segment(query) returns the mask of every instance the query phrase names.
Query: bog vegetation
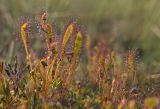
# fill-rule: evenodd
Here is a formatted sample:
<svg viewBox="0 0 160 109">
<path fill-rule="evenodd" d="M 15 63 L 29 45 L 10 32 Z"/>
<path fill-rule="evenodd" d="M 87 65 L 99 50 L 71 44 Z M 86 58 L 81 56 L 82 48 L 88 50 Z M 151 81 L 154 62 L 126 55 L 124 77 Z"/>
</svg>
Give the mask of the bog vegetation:
<svg viewBox="0 0 160 109">
<path fill-rule="evenodd" d="M 32 23 L 29 18 L 25 18 L 21 19 L 20 25 L 18 29 L 19 33 L 19 39 L 21 39 L 17 42 L 22 44 L 24 49 L 21 58 L 21 62 L 17 61 L 19 57 L 15 57 L 15 63 L 13 64 L 7 63 L 3 61 L 0 62 L 0 108 L 5 109 L 53 109 L 51 108 L 60 109 L 132 109 L 142 108 L 149 109 L 154 109 L 160 107 L 160 102 L 159 98 L 155 97 L 157 94 L 156 90 L 151 93 L 150 92 L 151 85 L 148 81 L 147 76 L 139 73 L 138 67 L 136 50 L 129 50 L 128 53 L 124 54 L 124 58 L 121 58 L 119 53 L 117 53 L 106 45 L 105 41 L 100 41 L 95 45 L 93 45 L 89 35 L 84 32 L 83 28 L 78 25 L 76 21 L 72 20 L 66 25 L 61 35 L 57 35 L 56 28 L 52 23 L 48 21 L 48 12 L 41 12 L 36 18 L 36 26 Z M 32 39 L 31 37 L 34 37 L 32 32 L 37 29 L 41 37 L 39 37 L 43 42 L 43 47 L 42 49 L 44 53 L 40 56 L 32 50 L 32 46 L 29 45 Z M 145 78 L 146 82 L 142 82 Z"/>
</svg>

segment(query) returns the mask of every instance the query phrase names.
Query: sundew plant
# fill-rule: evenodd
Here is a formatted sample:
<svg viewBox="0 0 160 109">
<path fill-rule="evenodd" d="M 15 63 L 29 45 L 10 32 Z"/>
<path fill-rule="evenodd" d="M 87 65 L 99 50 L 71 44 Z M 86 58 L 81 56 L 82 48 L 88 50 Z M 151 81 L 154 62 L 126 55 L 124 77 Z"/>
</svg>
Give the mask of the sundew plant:
<svg viewBox="0 0 160 109">
<path fill-rule="evenodd" d="M 137 109 L 141 108 L 148 109 L 158 109 L 160 106 L 160 100 L 155 93 L 150 93 L 144 89 L 151 87 L 147 82 L 141 82 L 142 78 L 147 80 L 147 76 L 139 73 L 140 72 L 138 66 L 136 50 L 129 50 L 128 53 L 119 53 L 109 47 L 104 41 L 100 40 L 97 44 L 93 44 L 91 38 L 84 29 L 74 20 L 68 21 L 64 27 L 61 34 L 56 32 L 56 27 L 48 19 L 49 14 L 45 11 L 35 16 L 34 21 L 27 17 L 23 17 L 20 22 L 18 30 L 19 34 L 19 40 L 16 42 L 22 44 L 23 52 L 20 60 L 18 57 L 18 53 L 14 60 L 14 63 L 8 63 L 4 61 L 0 61 L 0 108 L 3 109 Z M 39 56 L 37 51 L 34 51 L 31 46 L 33 42 L 31 37 L 34 37 L 34 32 L 38 32 L 42 41 L 43 52 L 46 52 L 41 56 Z"/>
</svg>

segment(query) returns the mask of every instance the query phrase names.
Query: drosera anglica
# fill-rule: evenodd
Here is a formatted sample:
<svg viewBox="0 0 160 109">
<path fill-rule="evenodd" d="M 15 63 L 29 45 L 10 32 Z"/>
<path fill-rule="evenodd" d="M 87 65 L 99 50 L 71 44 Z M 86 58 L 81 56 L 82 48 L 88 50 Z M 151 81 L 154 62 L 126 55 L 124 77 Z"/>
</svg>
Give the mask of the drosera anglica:
<svg viewBox="0 0 160 109">
<path fill-rule="evenodd" d="M 27 58 L 30 68 L 30 71 L 32 71 L 32 61 L 30 53 L 29 54 L 28 43 L 29 32 L 30 26 L 30 22 L 28 18 L 24 18 L 26 19 L 23 19 L 21 23 L 20 31 L 21 35 L 20 33 L 21 39 L 22 41 L 24 46 Z"/>
<path fill-rule="evenodd" d="M 29 19 L 25 19 L 22 21 L 19 29 L 20 33 L 20 37 L 23 44 L 25 53 L 26 55 L 26 59 L 22 65 L 26 68 L 19 66 L 18 62 L 15 65 L 9 64 L 0 63 L 0 108 L 13 108 L 13 106 L 20 108 L 24 107 L 33 108 L 54 108 L 52 107 L 61 108 L 112 108 L 110 109 L 119 108 L 119 109 L 126 108 L 133 109 L 137 107 L 138 103 L 143 109 L 143 106 L 151 108 L 159 108 L 159 98 L 152 98 L 146 99 L 144 103 L 142 102 L 144 95 L 147 91 L 143 94 L 138 92 L 141 92 L 141 87 L 137 84 L 133 85 L 128 81 L 135 82 L 135 78 L 130 75 L 126 75 L 126 80 L 122 76 L 126 73 L 132 74 L 132 73 L 136 72 L 136 58 L 135 51 L 129 51 L 126 56 L 126 59 L 123 60 L 120 53 L 118 53 L 106 45 L 106 41 L 99 41 L 95 45 L 91 43 L 91 38 L 89 35 L 85 36 L 84 32 L 81 27 L 77 25 L 77 22 L 73 21 L 69 22 L 62 31 L 61 35 L 58 34 L 54 35 L 55 28 L 52 24 L 48 19 L 48 12 L 42 12 L 39 17 L 35 18 L 40 30 L 40 33 L 43 37 L 45 45 L 42 45 L 42 47 L 47 48 L 45 56 L 39 57 L 36 55 L 34 55 L 38 53 L 31 51 L 33 47 L 28 48 L 28 39 L 35 35 L 29 35 L 30 31 L 29 30 L 31 25 L 35 27 L 33 23 L 31 23 Z M 130 98 L 134 97 L 136 102 L 130 102 Z M 34 79 L 30 78 L 31 75 L 27 72 L 32 72 L 32 76 Z M 83 47 L 87 48 L 83 52 Z M 128 83 L 129 87 L 123 83 Z M 60 40 L 56 40 L 57 36 Z M 135 98 L 135 97 L 139 96 L 141 97 Z"/>
</svg>

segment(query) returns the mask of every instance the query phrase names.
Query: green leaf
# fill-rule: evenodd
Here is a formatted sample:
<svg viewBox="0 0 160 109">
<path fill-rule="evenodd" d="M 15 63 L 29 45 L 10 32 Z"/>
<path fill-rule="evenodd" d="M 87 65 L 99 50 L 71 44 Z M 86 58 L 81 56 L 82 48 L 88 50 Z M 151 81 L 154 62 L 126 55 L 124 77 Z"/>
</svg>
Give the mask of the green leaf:
<svg viewBox="0 0 160 109">
<path fill-rule="evenodd" d="M 73 24 L 71 23 L 67 28 L 63 37 L 62 46 L 63 50 L 64 49 L 73 31 Z"/>
<path fill-rule="evenodd" d="M 80 31 L 77 33 L 77 36 L 75 42 L 74 50 L 73 63 L 75 64 L 76 63 L 76 59 L 80 51 L 82 44 L 82 35 Z"/>
<path fill-rule="evenodd" d="M 154 97 L 150 97 L 152 98 L 146 98 L 144 102 L 145 106 L 151 108 L 152 109 L 159 104 L 159 102 L 158 98 Z"/>
</svg>

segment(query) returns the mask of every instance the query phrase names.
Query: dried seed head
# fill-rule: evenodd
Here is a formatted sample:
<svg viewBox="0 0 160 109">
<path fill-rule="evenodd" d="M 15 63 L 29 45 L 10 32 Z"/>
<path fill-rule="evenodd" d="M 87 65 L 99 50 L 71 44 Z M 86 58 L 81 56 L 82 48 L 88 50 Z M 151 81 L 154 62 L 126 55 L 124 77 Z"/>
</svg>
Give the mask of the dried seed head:
<svg viewBox="0 0 160 109">
<path fill-rule="evenodd" d="M 125 61 L 128 72 L 134 72 L 135 68 L 136 60 L 136 51 L 132 51 L 130 50 L 127 55 L 126 59 L 126 63 Z"/>
</svg>

